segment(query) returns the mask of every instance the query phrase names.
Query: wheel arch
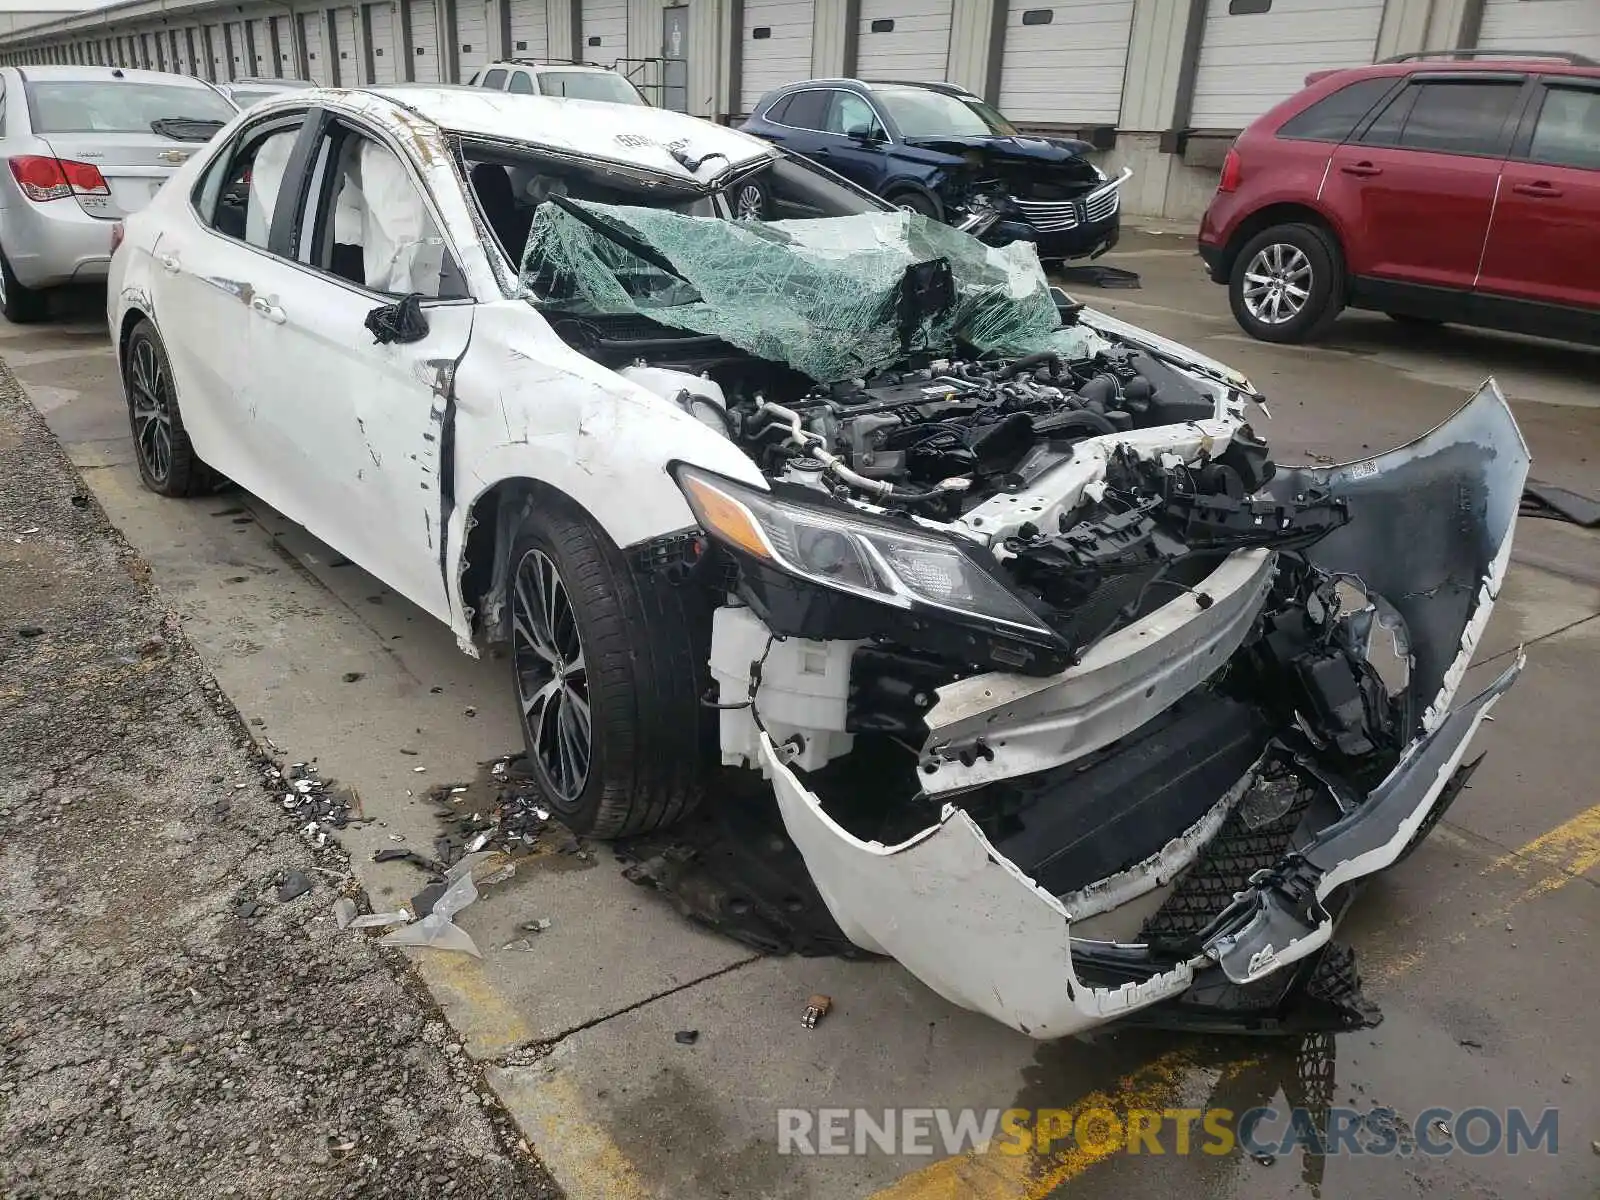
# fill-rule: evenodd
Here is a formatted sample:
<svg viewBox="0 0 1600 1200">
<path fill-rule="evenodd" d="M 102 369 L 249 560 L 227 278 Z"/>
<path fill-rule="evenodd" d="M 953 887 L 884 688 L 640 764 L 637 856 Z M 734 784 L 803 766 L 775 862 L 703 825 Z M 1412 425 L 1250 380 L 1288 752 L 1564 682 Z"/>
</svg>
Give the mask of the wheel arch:
<svg viewBox="0 0 1600 1200">
<path fill-rule="evenodd" d="M 615 527 L 573 493 L 549 481 L 522 474 L 505 476 L 477 493 L 464 514 L 463 548 L 455 578 L 456 600 L 475 641 L 493 644 L 505 641 L 509 635 L 506 604 L 512 542 L 526 515 L 535 508 L 562 508 L 586 518 L 625 555 L 640 544 L 638 540 L 619 542 Z M 645 545 L 657 542 L 663 537 L 692 532 L 693 524 L 685 502 L 682 520 L 675 521 L 669 516 L 667 523 L 675 528 L 661 528 L 655 536 L 644 539 Z"/>
<path fill-rule="evenodd" d="M 154 325 L 153 319 L 140 306 L 130 305 L 123 315 L 117 331 L 116 344 L 116 359 L 120 381 L 124 368 L 128 347 L 133 331 L 143 321 L 149 320 Z"/>
<path fill-rule="evenodd" d="M 915 179 L 900 177 L 887 182 L 881 194 L 883 199 L 891 203 L 903 196 L 913 194 L 920 196 L 934 205 L 938 220 L 944 220 L 946 205 L 940 196 L 926 184 Z"/>
<path fill-rule="evenodd" d="M 1324 235 L 1336 257 L 1340 271 L 1348 275 L 1348 266 L 1345 250 L 1345 242 L 1333 220 L 1326 214 L 1311 205 L 1300 202 L 1287 202 L 1268 205 L 1251 214 L 1237 225 L 1226 245 L 1216 273 L 1219 278 L 1225 280 L 1230 277 L 1238 255 L 1249 240 L 1261 232 L 1276 225 L 1291 224 L 1305 225 L 1316 229 Z"/>
</svg>

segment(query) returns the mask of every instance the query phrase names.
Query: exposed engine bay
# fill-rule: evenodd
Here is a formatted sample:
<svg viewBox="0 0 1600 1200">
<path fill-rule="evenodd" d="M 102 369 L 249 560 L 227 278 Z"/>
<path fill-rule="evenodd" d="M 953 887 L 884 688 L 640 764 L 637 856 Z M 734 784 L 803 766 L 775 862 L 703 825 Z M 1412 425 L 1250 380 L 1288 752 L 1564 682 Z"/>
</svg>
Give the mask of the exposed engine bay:
<svg viewBox="0 0 1600 1200">
<path fill-rule="evenodd" d="M 1041 1038 L 1140 1012 L 1161 1022 L 1232 1028 L 1349 1028 L 1376 1022 L 1348 952 L 1330 941 L 1358 880 L 1401 859 L 1430 831 L 1476 765 L 1462 761 L 1472 733 L 1515 678 L 1520 662 L 1469 702 L 1455 698 L 1504 572 L 1528 455 L 1503 397 L 1489 384 L 1451 420 L 1404 448 L 1338 468 L 1279 467 L 1245 415 L 1253 390 L 1221 365 L 1054 294 L 1048 321 L 1008 300 L 997 331 L 984 263 L 954 281 L 936 259 L 885 277 L 875 307 L 846 314 L 866 342 L 861 371 L 840 371 L 856 348 L 820 336 L 808 315 L 809 343 L 764 341 L 768 327 L 703 299 L 651 310 L 631 290 L 613 312 L 555 313 L 551 325 L 571 344 L 735 442 L 762 471 L 764 488 L 678 462 L 669 465 L 697 527 L 637 551 L 638 568 L 700 592 L 711 610 L 705 706 L 715 710 L 722 763 L 770 780 L 794 870 L 772 885 L 777 866 L 729 850 L 773 843 L 737 804 L 739 833 L 696 849 L 657 845 L 636 871 L 702 920 L 763 947 L 850 947 L 894 956 L 943 995 Z M 567 229 L 564 299 L 604 292 L 579 270 L 592 212 Z M 835 262 L 822 253 L 796 305 L 822 312 Z M 653 219 L 628 215 L 632 256 Z"/>
</svg>

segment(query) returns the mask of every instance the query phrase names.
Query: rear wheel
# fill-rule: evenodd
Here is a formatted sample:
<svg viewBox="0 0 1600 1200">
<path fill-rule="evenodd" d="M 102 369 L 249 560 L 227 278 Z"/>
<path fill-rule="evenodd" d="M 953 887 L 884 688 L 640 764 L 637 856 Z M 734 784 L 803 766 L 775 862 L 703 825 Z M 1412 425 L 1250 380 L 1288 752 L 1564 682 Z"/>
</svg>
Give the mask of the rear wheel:
<svg viewBox="0 0 1600 1200">
<path fill-rule="evenodd" d="M 699 803 L 714 751 L 706 736 L 711 728 L 699 697 L 708 685 L 708 614 L 693 611 L 694 593 L 633 570 L 620 550 L 588 515 L 558 498 L 540 497 L 523 518 L 512 545 L 510 608 L 513 676 L 529 766 L 549 806 L 577 832 L 612 838 L 652 831 L 676 821 Z"/>
<path fill-rule="evenodd" d="M 1291 224 L 1271 227 L 1252 237 L 1236 255 L 1229 282 L 1230 305 L 1239 325 L 1253 337 L 1267 342 L 1298 343 L 1315 340 L 1325 334 L 1345 304 L 1342 258 L 1329 235 L 1311 225 Z"/>
<path fill-rule="evenodd" d="M 45 290 L 27 288 L 16 279 L 9 260 L 0 249 L 0 310 L 8 321 L 14 324 L 34 323 L 44 319 L 48 314 L 48 294 Z"/>
<path fill-rule="evenodd" d="M 195 453 L 183 423 L 164 346 L 152 322 L 141 321 L 130 336 L 123 360 L 123 379 L 140 478 L 150 490 L 169 497 L 187 497 L 214 490 L 218 478 Z"/>
</svg>

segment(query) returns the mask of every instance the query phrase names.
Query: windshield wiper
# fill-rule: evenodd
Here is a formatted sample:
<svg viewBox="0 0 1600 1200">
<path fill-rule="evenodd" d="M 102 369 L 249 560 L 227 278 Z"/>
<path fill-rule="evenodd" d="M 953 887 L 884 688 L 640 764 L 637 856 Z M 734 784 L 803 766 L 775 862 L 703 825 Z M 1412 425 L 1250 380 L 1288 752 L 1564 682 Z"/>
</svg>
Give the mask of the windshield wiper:
<svg viewBox="0 0 1600 1200">
<path fill-rule="evenodd" d="M 219 120 L 185 117 L 162 117 L 151 121 L 149 126 L 153 132 L 163 136 L 182 141 L 202 142 L 209 141 L 227 122 Z"/>
</svg>

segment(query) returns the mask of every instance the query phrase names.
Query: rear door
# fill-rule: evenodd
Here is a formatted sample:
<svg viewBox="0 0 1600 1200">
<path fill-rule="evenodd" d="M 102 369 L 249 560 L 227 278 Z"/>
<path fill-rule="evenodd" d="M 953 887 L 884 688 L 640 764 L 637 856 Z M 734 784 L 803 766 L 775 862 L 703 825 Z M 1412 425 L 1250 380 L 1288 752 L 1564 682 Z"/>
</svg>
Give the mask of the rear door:
<svg viewBox="0 0 1600 1200">
<path fill-rule="evenodd" d="M 289 153 L 304 123 L 304 112 L 259 119 L 241 129 L 208 167 L 189 196 L 171 209 L 154 249 L 152 308 L 167 352 L 188 432 L 202 458 L 234 481 L 271 501 L 276 474 L 260 450 L 253 417 L 260 400 L 248 354 L 257 279 L 266 260 L 271 211 L 275 210 Z"/>
<path fill-rule="evenodd" d="M 1532 108 L 1503 171 L 1500 191 L 1477 284 L 1481 292 L 1552 304 L 1600 310 L 1600 80 L 1547 76 L 1541 83 Z"/>
<path fill-rule="evenodd" d="M 1476 276 L 1490 222 L 1503 159 L 1508 152 L 1528 86 L 1524 75 L 1481 72 L 1419 72 L 1353 139 L 1333 151 L 1321 197 L 1344 231 L 1351 274 L 1450 289 L 1469 290 Z"/>
<path fill-rule="evenodd" d="M 90 163 L 98 169 L 109 187 L 109 195 L 79 195 L 79 202 L 93 217 L 120 218 L 143 208 L 176 169 L 201 147 L 220 126 L 233 118 L 236 110 L 216 92 L 199 85 L 107 77 L 89 80 L 34 79 L 26 84 L 35 131 L 59 159 Z"/>
</svg>

